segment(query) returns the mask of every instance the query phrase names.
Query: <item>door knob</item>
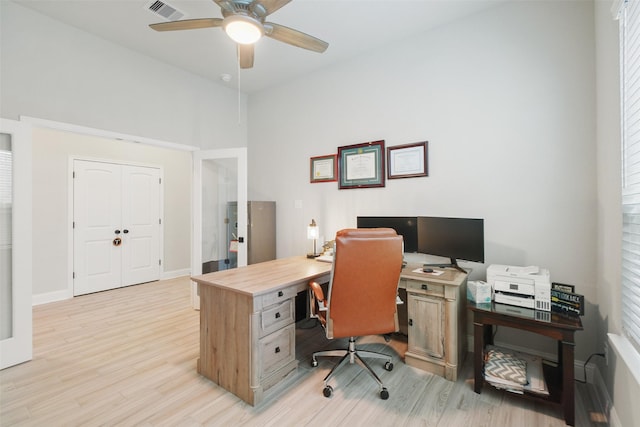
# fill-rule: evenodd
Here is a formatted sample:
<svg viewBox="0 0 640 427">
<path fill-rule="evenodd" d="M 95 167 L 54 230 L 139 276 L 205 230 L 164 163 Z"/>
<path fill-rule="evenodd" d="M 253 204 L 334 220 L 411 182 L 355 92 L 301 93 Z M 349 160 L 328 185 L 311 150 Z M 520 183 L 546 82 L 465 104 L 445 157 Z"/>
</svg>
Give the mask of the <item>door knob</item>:
<svg viewBox="0 0 640 427">
<path fill-rule="evenodd" d="M 118 237 L 116 237 L 113 241 L 113 245 L 116 246 L 120 246 L 122 242 L 122 240 Z"/>
</svg>

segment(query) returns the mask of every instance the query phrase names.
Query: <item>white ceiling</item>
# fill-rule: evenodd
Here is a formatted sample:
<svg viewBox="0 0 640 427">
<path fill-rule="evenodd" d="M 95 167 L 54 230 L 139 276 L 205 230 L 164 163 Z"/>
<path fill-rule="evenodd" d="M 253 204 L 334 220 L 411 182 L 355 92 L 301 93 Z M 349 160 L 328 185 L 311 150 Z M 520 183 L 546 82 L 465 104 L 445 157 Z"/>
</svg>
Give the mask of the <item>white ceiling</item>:
<svg viewBox="0 0 640 427">
<path fill-rule="evenodd" d="M 254 68 L 240 71 L 240 85 L 243 92 L 251 93 L 277 85 L 388 44 L 395 42 L 508 0 L 295 0 L 268 16 L 266 20 L 296 29 L 321 39 L 329 43 L 327 51 L 321 54 L 294 47 L 265 37 L 256 44 Z M 185 31 L 157 32 L 150 29 L 147 24 L 165 21 L 147 9 L 154 0 L 12 0 L 17 3 L 105 39 L 219 83 L 237 88 L 238 72 L 235 46 L 220 27 Z M 162 0 L 185 14 L 184 19 L 222 17 L 219 6 L 212 0 Z M 221 79 L 222 74 L 229 74 L 232 80 L 225 84 Z"/>
</svg>

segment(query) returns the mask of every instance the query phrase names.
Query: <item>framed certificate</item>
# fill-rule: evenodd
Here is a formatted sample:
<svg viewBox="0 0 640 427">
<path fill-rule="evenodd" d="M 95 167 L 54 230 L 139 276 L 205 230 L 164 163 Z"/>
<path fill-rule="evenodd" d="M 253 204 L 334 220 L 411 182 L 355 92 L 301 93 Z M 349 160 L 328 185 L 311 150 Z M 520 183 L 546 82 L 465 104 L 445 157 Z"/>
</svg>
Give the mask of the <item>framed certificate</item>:
<svg viewBox="0 0 640 427">
<path fill-rule="evenodd" d="M 340 147 L 338 147 L 338 155 L 339 189 L 385 187 L 385 182 L 384 165 L 385 161 L 384 156 L 384 140 Z"/>
<path fill-rule="evenodd" d="M 331 154 L 333 155 L 319 156 L 310 158 L 310 182 L 313 183 L 337 181 L 337 158 L 336 154 Z"/>
<path fill-rule="evenodd" d="M 390 147 L 387 148 L 388 165 L 388 179 L 428 176 L 428 158 L 427 151 L 428 141 Z"/>
</svg>

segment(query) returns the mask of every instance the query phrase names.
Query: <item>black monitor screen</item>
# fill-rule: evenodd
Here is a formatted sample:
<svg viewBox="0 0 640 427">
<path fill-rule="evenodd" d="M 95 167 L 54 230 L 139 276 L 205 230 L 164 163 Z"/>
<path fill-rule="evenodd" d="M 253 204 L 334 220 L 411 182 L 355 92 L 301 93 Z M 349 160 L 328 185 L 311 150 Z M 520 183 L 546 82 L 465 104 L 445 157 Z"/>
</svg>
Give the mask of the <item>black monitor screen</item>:
<svg viewBox="0 0 640 427">
<path fill-rule="evenodd" d="M 417 217 L 367 217 L 357 216 L 357 228 L 390 228 L 395 229 L 396 233 L 403 236 L 404 248 L 404 252 L 410 253 L 413 252 L 418 252 L 417 219 Z"/>
<path fill-rule="evenodd" d="M 455 263 L 455 259 L 477 262 L 484 262 L 484 219 L 429 217 L 418 217 L 418 251 L 425 254 L 448 257 Z"/>
</svg>

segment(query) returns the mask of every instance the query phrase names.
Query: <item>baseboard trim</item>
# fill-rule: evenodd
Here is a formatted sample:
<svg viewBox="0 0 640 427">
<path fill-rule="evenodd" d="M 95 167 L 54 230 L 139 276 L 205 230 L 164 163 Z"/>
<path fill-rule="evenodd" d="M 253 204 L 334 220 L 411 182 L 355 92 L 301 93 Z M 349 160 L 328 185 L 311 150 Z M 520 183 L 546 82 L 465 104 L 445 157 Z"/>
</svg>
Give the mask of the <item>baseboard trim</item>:
<svg viewBox="0 0 640 427">
<path fill-rule="evenodd" d="M 32 296 L 32 305 L 35 306 L 64 300 L 71 299 L 74 295 L 68 290 L 61 290 L 59 291 L 50 292 L 46 293 L 38 294 Z"/>
<path fill-rule="evenodd" d="M 593 370 L 592 383 L 596 391 L 600 406 L 602 407 L 608 420 L 608 427 L 623 427 L 617 415 L 603 378 L 598 367 Z"/>
<path fill-rule="evenodd" d="M 191 272 L 190 268 L 186 268 L 184 269 L 169 271 L 164 271 L 161 275 L 161 280 L 166 280 L 184 276 L 190 276 Z"/>
<path fill-rule="evenodd" d="M 32 296 L 32 306 L 34 306 L 65 300 L 73 298 L 73 291 L 66 289 L 46 293 L 36 294 Z M 166 280 L 184 276 L 190 276 L 190 268 L 162 272 L 160 280 Z"/>
</svg>

